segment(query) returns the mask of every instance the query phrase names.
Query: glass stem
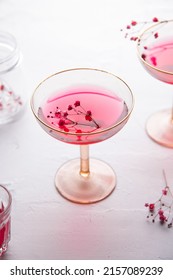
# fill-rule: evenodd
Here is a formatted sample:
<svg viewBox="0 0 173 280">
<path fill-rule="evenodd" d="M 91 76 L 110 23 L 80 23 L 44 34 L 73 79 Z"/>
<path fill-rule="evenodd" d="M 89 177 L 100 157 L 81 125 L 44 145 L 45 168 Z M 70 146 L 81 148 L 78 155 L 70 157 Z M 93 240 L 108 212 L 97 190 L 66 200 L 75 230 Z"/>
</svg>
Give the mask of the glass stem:
<svg viewBox="0 0 173 280">
<path fill-rule="evenodd" d="M 89 166 L 89 146 L 87 145 L 80 145 L 80 175 L 84 177 L 88 177 L 90 173 Z"/>
</svg>

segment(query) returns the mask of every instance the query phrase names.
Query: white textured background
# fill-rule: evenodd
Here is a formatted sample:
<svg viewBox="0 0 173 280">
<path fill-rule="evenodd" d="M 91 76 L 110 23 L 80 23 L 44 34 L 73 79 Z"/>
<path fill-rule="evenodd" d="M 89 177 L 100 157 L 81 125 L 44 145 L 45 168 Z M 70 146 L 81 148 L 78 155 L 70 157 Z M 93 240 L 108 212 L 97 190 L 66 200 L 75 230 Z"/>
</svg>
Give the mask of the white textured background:
<svg viewBox="0 0 173 280">
<path fill-rule="evenodd" d="M 66 161 L 79 156 L 79 150 L 77 146 L 64 144 L 48 136 L 39 126 L 32 115 L 29 105 L 25 114 L 20 121 L 11 124 L 0 129 L 0 183 L 9 183 L 8 188 L 11 192 L 13 197 L 12 222 L 12 236 L 8 251 L 3 259 L 173 259 L 173 229 L 168 229 L 157 224 L 151 224 L 146 221 L 146 209 L 143 203 L 155 201 L 159 197 L 164 184 L 162 176 L 162 168 L 166 171 L 169 184 L 173 187 L 173 149 L 164 148 L 151 141 L 145 133 L 145 123 L 147 118 L 152 112 L 171 106 L 173 87 L 165 84 L 149 76 L 141 66 L 136 55 L 135 43 L 124 39 L 120 29 L 132 20 L 148 20 L 156 16 L 162 19 L 170 19 L 173 15 L 173 0 L 134 0 L 128 1 L 120 0 L 0 0 L 0 29 L 11 32 L 17 39 L 24 57 L 23 65 L 25 75 L 27 76 L 26 93 L 29 99 L 38 82 L 50 74 L 66 68 L 83 67 L 91 67 L 104 69 L 114 73 L 124 79 L 130 86 L 135 96 L 135 107 L 131 119 L 122 131 L 107 141 L 91 146 L 90 155 L 108 162 L 113 168 L 117 174 L 118 182 L 117 188 L 110 197 L 99 203 L 91 205 L 78 205 L 67 201 L 58 194 L 54 186 L 54 175 L 58 167 Z"/>
</svg>

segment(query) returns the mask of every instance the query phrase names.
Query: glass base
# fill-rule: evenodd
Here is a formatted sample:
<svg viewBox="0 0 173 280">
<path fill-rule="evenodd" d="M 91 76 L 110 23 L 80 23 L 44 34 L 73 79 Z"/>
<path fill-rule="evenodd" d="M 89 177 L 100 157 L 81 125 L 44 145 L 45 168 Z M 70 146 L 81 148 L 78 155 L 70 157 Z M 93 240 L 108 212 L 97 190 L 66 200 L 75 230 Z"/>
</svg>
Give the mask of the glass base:
<svg viewBox="0 0 173 280">
<path fill-rule="evenodd" d="M 99 160 L 94 159 L 90 159 L 90 169 L 91 171 L 89 175 L 83 176 L 80 173 L 80 159 L 75 159 L 70 161 L 69 161 L 62 166 L 57 172 L 55 178 L 55 185 L 60 194 L 67 199 L 73 202 L 84 204 L 94 203 L 102 200 L 111 194 L 115 187 L 117 182 L 115 173 L 111 167 L 105 163 Z"/>
<path fill-rule="evenodd" d="M 146 127 L 147 134 L 148 134 L 150 138 L 159 144 L 166 147 L 173 148 L 173 126 L 172 113 L 171 109 L 166 109 L 155 113 L 150 116 L 147 122 Z"/>
</svg>

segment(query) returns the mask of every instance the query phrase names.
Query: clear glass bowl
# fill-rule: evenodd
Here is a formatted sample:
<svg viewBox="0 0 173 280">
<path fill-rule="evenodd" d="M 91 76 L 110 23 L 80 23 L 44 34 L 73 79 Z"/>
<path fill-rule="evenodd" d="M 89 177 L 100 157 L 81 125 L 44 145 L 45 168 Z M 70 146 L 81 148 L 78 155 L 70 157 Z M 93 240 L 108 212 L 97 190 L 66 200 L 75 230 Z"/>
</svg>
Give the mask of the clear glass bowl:
<svg viewBox="0 0 173 280">
<path fill-rule="evenodd" d="M 21 115 L 25 106 L 26 102 L 26 98 L 24 89 L 25 85 L 24 76 L 22 68 L 21 59 L 21 54 L 19 49 L 18 44 L 14 36 L 6 32 L 0 31 L 0 126 L 10 122 L 18 119 Z"/>
</svg>

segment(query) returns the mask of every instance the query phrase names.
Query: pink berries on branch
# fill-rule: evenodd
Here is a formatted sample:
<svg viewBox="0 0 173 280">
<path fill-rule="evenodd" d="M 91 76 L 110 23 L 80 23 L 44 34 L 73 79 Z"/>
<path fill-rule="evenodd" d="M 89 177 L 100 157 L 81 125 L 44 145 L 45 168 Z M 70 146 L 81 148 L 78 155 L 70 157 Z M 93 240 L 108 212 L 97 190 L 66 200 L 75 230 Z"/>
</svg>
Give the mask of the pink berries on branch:
<svg viewBox="0 0 173 280">
<path fill-rule="evenodd" d="M 54 112 L 50 111 L 48 115 L 47 116 L 48 120 L 50 117 L 52 120 L 52 124 L 56 125 L 62 130 L 65 132 L 68 132 L 73 129 L 75 133 L 82 133 L 82 130 L 78 128 L 80 127 L 78 126 L 92 127 L 93 131 L 101 127 L 99 125 L 93 117 L 92 114 L 91 110 L 84 110 L 86 109 L 82 107 L 80 100 L 76 100 L 73 104 L 69 104 L 66 111 L 61 110 L 59 107 L 56 107 Z M 74 116 L 80 116 L 78 115 L 82 116 L 81 121 L 74 120 Z"/>
<path fill-rule="evenodd" d="M 139 37 L 138 36 L 139 33 L 145 25 L 159 22 L 159 19 L 156 17 L 155 17 L 150 21 L 140 21 L 138 22 L 134 20 L 132 20 L 130 24 L 127 24 L 125 28 L 124 28 L 119 31 L 125 32 L 125 36 L 123 37 L 128 38 L 132 41 L 137 41 Z M 158 38 L 158 32 L 153 35 L 155 36 L 153 37 Z"/>
<path fill-rule="evenodd" d="M 152 203 L 145 203 L 145 207 L 149 208 L 148 209 L 147 219 L 152 219 L 150 220 L 154 223 L 157 219 L 163 226 L 163 224 L 167 224 L 168 228 L 171 228 L 173 225 L 173 208 L 172 210 L 173 204 L 173 196 L 169 187 L 167 185 L 163 190 L 162 188 L 162 193 L 160 197 L 156 202 Z"/>
</svg>

